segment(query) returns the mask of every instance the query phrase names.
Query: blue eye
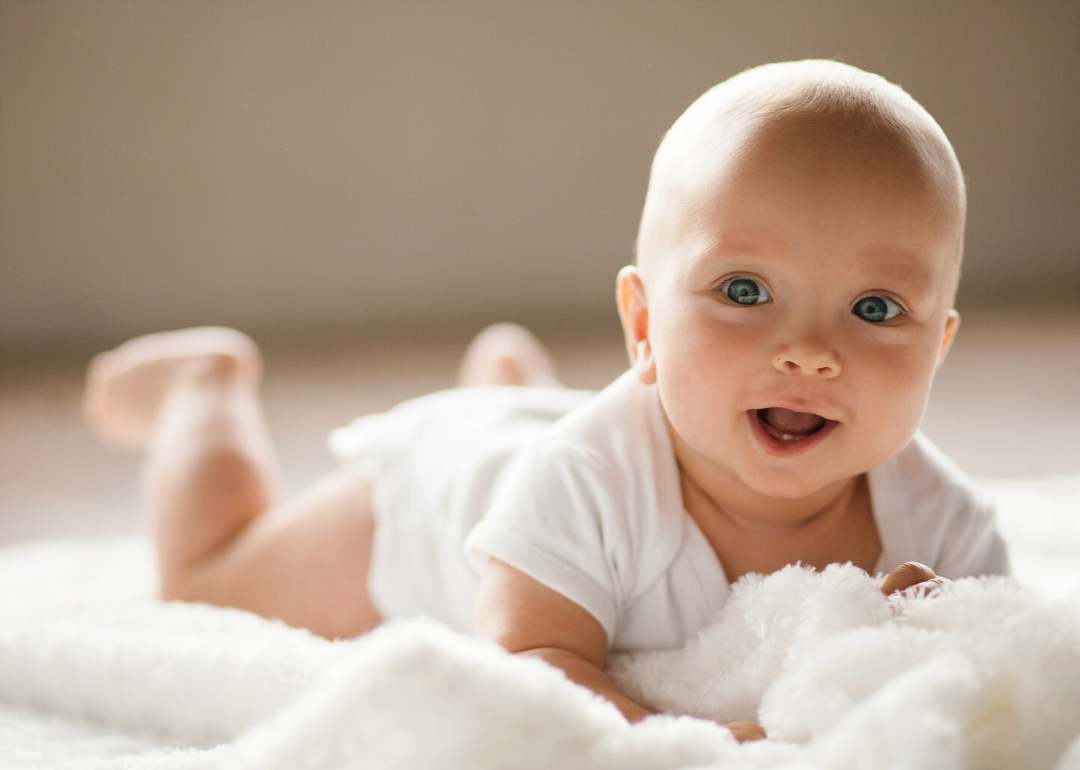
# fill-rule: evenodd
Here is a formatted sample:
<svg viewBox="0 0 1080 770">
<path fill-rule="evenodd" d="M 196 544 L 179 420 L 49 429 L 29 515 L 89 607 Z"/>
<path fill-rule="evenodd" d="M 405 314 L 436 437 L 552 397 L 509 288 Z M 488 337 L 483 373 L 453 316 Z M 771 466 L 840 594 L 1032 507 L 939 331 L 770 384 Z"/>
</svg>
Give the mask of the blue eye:
<svg viewBox="0 0 1080 770">
<path fill-rule="evenodd" d="M 771 301 L 771 295 L 760 282 L 747 278 L 737 278 L 725 284 L 722 288 L 723 293 L 732 301 L 741 305 L 752 305 L 763 304 Z"/>
<path fill-rule="evenodd" d="M 880 323 L 895 318 L 904 312 L 899 305 L 887 297 L 877 296 L 870 296 L 862 299 L 855 303 L 852 313 L 862 319 L 872 323 Z"/>
</svg>

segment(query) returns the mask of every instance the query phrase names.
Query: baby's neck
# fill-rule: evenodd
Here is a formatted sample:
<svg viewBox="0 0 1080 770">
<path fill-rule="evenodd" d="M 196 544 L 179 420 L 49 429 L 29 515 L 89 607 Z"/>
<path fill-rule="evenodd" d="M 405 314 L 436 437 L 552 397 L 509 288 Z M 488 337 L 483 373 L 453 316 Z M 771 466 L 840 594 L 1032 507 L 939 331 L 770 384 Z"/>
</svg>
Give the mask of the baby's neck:
<svg viewBox="0 0 1080 770">
<path fill-rule="evenodd" d="M 874 569 L 881 552 L 881 543 L 873 517 L 868 485 L 864 475 L 841 481 L 809 497 L 796 500 L 773 498 L 738 489 L 736 484 L 720 499 L 699 484 L 680 466 L 684 506 L 712 546 L 723 566 L 729 581 L 733 582 L 748 572 L 768 574 L 796 561 L 821 570 L 830 563 L 851 562 L 871 573 Z"/>
<path fill-rule="evenodd" d="M 743 528 L 776 534 L 805 528 L 823 518 L 833 517 L 849 508 L 862 476 L 840 480 L 806 497 L 789 499 L 765 495 L 748 488 L 738 480 L 732 479 L 727 485 L 722 481 L 708 485 L 698 482 L 691 471 L 681 464 L 679 468 L 683 487 L 684 503 L 688 494 L 700 504 L 694 507 L 710 509 L 713 513 L 723 516 Z"/>
</svg>

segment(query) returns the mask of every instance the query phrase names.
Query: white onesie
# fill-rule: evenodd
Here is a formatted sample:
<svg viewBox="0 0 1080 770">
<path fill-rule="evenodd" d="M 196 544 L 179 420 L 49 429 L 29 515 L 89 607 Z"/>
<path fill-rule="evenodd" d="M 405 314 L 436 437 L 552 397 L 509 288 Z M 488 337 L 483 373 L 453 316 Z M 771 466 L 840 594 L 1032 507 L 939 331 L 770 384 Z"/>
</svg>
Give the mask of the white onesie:
<svg viewBox="0 0 1080 770">
<path fill-rule="evenodd" d="M 462 631 L 469 631 L 480 571 L 488 555 L 506 562 L 587 609 L 604 627 L 610 648 L 624 650 L 678 647 L 714 618 L 730 592 L 722 565 L 697 525 L 683 508 L 677 467 L 655 386 L 645 386 L 629 371 L 599 394 L 545 389 L 491 388 L 446 391 L 402 404 L 386 414 L 364 418 L 331 434 L 331 447 L 340 458 L 359 462 L 372 477 L 377 525 L 369 583 L 370 596 L 386 618 L 427 613 Z M 867 473 L 872 506 L 883 549 L 875 571 L 886 574 L 904 561 L 922 561 L 944 577 L 1008 573 L 1007 555 L 990 507 L 958 469 L 920 434 L 898 456 Z"/>
</svg>

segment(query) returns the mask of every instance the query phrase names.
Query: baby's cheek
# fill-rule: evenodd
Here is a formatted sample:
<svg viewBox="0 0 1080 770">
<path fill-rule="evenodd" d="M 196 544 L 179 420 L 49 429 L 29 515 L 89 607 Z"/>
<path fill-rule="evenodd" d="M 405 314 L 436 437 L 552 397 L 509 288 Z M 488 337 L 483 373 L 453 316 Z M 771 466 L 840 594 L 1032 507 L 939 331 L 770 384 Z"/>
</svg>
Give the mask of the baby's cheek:
<svg viewBox="0 0 1080 770">
<path fill-rule="evenodd" d="M 928 371 L 919 357 L 901 355 L 894 350 L 892 355 L 871 358 L 857 387 L 860 416 L 859 422 L 864 441 L 878 446 L 880 452 L 890 457 L 904 446 L 917 429 L 925 409 L 932 370 Z"/>
<path fill-rule="evenodd" d="M 695 425 L 704 430 L 709 430 L 724 413 L 730 410 L 732 374 L 729 367 L 715 360 L 704 359 L 699 361 L 686 360 L 672 363 L 658 381 L 661 398 L 669 418 L 681 428 L 680 432 L 692 432 Z"/>
<path fill-rule="evenodd" d="M 668 418 L 677 431 L 691 444 L 710 443 L 726 433 L 737 412 L 736 406 L 737 396 L 745 379 L 749 363 L 730 347 L 696 346 L 689 339 L 684 341 L 678 355 L 658 360 L 658 384 L 661 400 Z"/>
<path fill-rule="evenodd" d="M 657 328 L 658 344 L 655 350 L 660 377 L 676 378 L 696 390 L 700 388 L 715 390 L 726 388 L 740 378 L 746 379 L 750 372 L 751 360 L 756 353 L 759 357 L 763 344 L 752 328 L 739 324 L 725 324 L 706 313 L 683 312 Z"/>
</svg>

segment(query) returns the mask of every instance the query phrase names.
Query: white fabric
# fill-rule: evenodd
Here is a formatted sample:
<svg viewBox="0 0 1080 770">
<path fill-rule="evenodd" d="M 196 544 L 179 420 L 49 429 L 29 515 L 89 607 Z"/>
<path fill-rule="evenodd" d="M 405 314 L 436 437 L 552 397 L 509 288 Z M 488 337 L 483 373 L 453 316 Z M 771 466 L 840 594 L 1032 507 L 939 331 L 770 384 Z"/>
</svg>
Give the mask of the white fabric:
<svg viewBox="0 0 1080 770">
<path fill-rule="evenodd" d="M 470 631 L 479 576 L 466 562 L 461 551 L 462 542 L 488 506 L 495 483 L 517 451 L 568 412 L 590 399 L 592 392 L 556 389 L 492 387 L 448 390 L 401 403 L 388 412 L 363 417 L 329 434 L 330 450 L 343 462 L 357 464 L 373 481 L 373 506 L 377 522 L 368 582 L 369 595 L 385 619 L 425 614 L 461 631 Z"/>
<path fill-rule="evenodd" d="M 601 393 L 522 388 L 490 388 L 447 391 L 409 401 L 384 414 L 365 417 L 331 434 L 331 448 L 341 458 L 360 463 L 373 478 L 377 527 L 368 590 L 385 618 L 426 614 L 462 631 L 470 630 L 477 586 L 485 555 L 495 556 L 584 607 L 603 625 L 610 647 L 623 650 L 677 648 L 715 616 L 730 594 L 723 568 L 702 532 L 683 507 L 676 462 L 655 387 L 646 387 L 629 371 Z M 989 505 L 974 492 L 964 475 L 920 435 L 895 458 L 869 473 L 870 494 L 883 549 L 876 571 L 886 573 L 905 561 L 922 561 L 945 577 L 1008 573 L 1006 554 Z"/>
<path fill-rule="evenodd" d="M 479 570 L 484 554 L 497 557 L 582 606 L 600 622 L 606 632 L 609 646 L 622 650 L 676 647 L 714 616 L 728 596 L 728 582 L 710 545 L 683 507 L 680 483 L 672 447 L 655 388 L 643 386 L 631 370 L 524 450 L 516 458 L 481 523 L 471 533 L 464 547 Z"/>
<path fill-rule="evenodd" d="M 952 768 L 1080 770 L 1080 476 L 995 482 L 989 486 L 997 501 L 1021 582 L 1054 588 L 1026 591 L 1005 583 L 968 582 L 949 595 L 903 602 L 896 618 L 865 575 L 838 567 L 817 575 L 794 569 L 737 583 L 719 618 L 684 649 L 614 658 L 619 682 L 676 712 L 716 717 L 757 713 L 776 740 L 740 746 L 712 722 L 689 718 L 655 717 L 631 727 L 610 707 L 537 661 L 510 657 L 492 645 L 419 620 L 395 622 L 360 640 L 332 643 L 240 611 L 156 601 L 151 545 L 143 538 L 22 545 L 0 551 L 0 768 L 50 770 L 288 769 L 413 768 L 636 770 L 757 768 L 761 770 Z"/>
</svg>

